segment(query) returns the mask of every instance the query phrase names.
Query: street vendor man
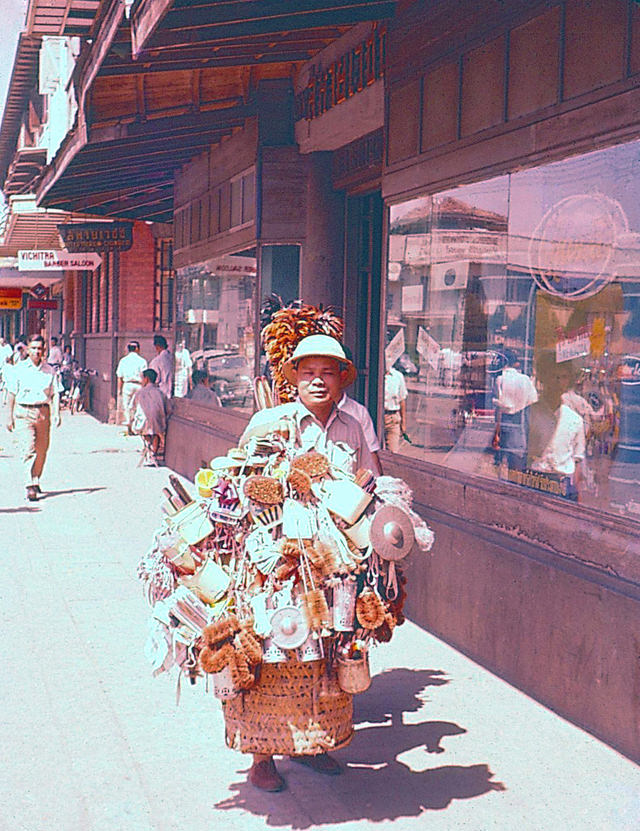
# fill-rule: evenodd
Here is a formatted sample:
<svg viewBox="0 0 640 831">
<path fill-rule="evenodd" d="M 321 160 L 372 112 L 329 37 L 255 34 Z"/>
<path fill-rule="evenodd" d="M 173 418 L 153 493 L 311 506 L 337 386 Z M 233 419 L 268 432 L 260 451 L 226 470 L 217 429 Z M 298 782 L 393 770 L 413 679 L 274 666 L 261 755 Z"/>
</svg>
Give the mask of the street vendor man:
<svg viewBox="0 0 640 831">
<path fill-rule="evenodd" d="M 294 437 L 303 451 L 315 450 L 331 458 L 332 451 L 351 454 L 353 471 L 362 468 L 377 470 L 376 461 L 367 444 L 361 427 L 357 420 L 336 406 L 335 401 L 340 400 L 341 390 L 355 380 L 356 370 L 339 341 L 327 335 L 310 335 L 300 341 L 283 369 L 286 380 L 297 388 L 297 400 L 255 413 L 240 440 L 241 447 L 247 445 L 252 438 L 263 438 L 275 432 Z M 287 785 L 273 762 L 273 753 L 281 753 L 319 773 L 333 775 L 341 774 L 341 766 L 326 751 L 326 746 L 339 747 L 349 743 L 353 733 L 350 697 L 336 697 L 333 712 L 343 707 L 345 714 L 342 724 L 319 742 L 317 737 L 323 735 L 322 715 L 297 722 L 295 709 L 300 703 L 291 701 L 292 712 L 279 711 L 278 716 L 296 737 L 292 753 L 290 746 L 276 747 L 259 735 L 265 724 L 251 720 L 251 701 L 254 696 L 270 696 L 264 677 L 248 694 L 244 705 L 239 704 L 240 698 L 225 703 L 225 717 L 228 743 L 237 749 L 254 754 L 248 778 L 252 785 L 265 791 L 280 791 Z M 271 689 L 277 682 L 278 664 L 269 666 Z M 311 700 L 317 693 L 317 680 L 302 694 Z M 279 693 L 276 688 L 272 693 L 276 701 Z"/>
<path fill-rule="evenodd" d="M 59 385 L 56 372 L 50 365 L 44 362 L 44 338 L 39 335 L 34 335 L 29 338 L 27 346 L 27 358 L 14 367 L 8 386 L 8 406 L 7 429 L 15 432 L 21 445 L 25 476 L 26 496 L 29 501 L 37 501 L 41 492 L 40 481 L 49 445 L 51 423 L 60 426 L 59 395 Z"/>
</svg>

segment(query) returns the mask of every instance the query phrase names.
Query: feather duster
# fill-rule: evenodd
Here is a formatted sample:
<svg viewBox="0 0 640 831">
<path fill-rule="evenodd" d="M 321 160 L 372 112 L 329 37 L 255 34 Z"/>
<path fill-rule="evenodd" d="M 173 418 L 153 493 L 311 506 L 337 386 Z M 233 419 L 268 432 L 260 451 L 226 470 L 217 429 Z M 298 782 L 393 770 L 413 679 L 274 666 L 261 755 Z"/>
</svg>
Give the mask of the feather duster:
<svg viewBox="0 0 640 831">
<path fill-rule="evenodd" d="M 240 628 L 239 621 L 235 615 L 231 614 L 207 625 L 203 631 L 203 636 L 206 644 L 211 647 L 223 641 L 233 637 Z"/>
<path fill-rule="evenodd" d="M 341 340 L 343 332 L 343 321 L 329 308 L 316 307 L 296 301 L 288 306 L 272 311 L 281 301 L 277 296 L 271 296 L 263 305 L 263 321 L 270 317 L 269 322 L 262 328 L 262 343 L 269 362 L 270 371 L 275 383 L 276 391 L 281 402 L 292 401 L 295 397 L 295 388 L 286 381 L 282 372 L 283 365 L 292 355 L 299 341 L 310 334 L 326 334 Z"/>
<path fill-rule="evenodd" d="M 248 662 L 242 653 L 235 651 L 230 663 L 232 681 L 236 689 L 245 690 L 253 686 L 255 679 L 249 668 Z"/>
<path fill-rule="evenodd" d="M 227 643 L 216 649 L 206 646 L 200 653 L 199 659 L 202 669 L 207 673 L 214 674 L 223 670 L 234 658 L 234 650 L 231 644 Z"/>
</svg>

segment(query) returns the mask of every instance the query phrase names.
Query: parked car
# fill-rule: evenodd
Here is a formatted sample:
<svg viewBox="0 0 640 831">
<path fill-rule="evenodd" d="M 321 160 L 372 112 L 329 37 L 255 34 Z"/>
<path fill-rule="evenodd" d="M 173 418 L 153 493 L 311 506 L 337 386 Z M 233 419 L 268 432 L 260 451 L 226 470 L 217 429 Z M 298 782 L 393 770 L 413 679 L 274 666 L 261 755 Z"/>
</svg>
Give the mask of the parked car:
<svg viewBox="0 0 640 831">
<path fill-rule="evenodd" d="M 252 369 L 246 358 L 238 353 L 234 352 L 205 357 L 207 371 L 211 379 L 211 385 L 220 398 L 223 406 L 234 406 L 245 407 L 251 405 L 253 394 Z"/>
</svg>

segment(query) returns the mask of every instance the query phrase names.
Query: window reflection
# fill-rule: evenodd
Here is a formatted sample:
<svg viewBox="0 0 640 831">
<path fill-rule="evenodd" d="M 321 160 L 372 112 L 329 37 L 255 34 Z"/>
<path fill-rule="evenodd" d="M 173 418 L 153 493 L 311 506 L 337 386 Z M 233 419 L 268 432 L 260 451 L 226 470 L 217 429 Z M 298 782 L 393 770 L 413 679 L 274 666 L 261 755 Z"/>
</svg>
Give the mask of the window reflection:
<svg viewBox="0 0 640 831">
<path fill-rule="evenodd" d="M 256 259 L 252 252 L 244 252 L 240 255 L 229 255 L 177 269 L 177 308 L 176 375 L 174 387 L 199 404 L 236 408 L 251 413 L 253 403 L 252 382 L 255 358 L 254 331 L 256 276 Z"/>
<path fill-rule="evenodd" d="M 639 141 L 402 203 L 391 208 L 387 284 L 387 334 L 385 387 L 396 393 L 384 396 L 388 448 L 421 458 L 471 474 L 502 479 L 582 504 L 640 518 L 640 203 L 635 169 L 640 153 Z"/>
</svg>

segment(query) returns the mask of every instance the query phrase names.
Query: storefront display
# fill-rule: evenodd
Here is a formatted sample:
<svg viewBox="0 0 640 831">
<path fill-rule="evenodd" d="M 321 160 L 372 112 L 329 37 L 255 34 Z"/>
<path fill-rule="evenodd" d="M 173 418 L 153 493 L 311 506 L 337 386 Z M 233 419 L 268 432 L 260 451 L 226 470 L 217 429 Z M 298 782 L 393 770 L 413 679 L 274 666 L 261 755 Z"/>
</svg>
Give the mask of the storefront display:
<svg viewBox="0 0 640 831">
<path fill-rule="evenodd" d="M 252 380 L 254 373 L 255 347 L 255 298 L 257 290 L 257 259 L 248 252 L 239 256 L 225 256 L 177 269 L 177 342 L 183 342 L 193 369 L 201 370 L 207 373 L 212 402 L 250 412 L 252 405 Z M 175 379 L 184 385 L 185 379 Z M 188 362 L 183 360 L 179 366 L 183 366 Z"/>
<path fill-rule="evenodd" d="M 640 220 L 636 166 L 640 142 L 631 142 L 393 205 L 390 210 L 387 285 L 387 363 L 403 374 L 406 387 L 406 438 L 398 452 L 475 475 L 498 478 L 598 509 L 633 516 L 640 516 L 640 433 L 635 404 L 640 347 Z"/>
</svg>

